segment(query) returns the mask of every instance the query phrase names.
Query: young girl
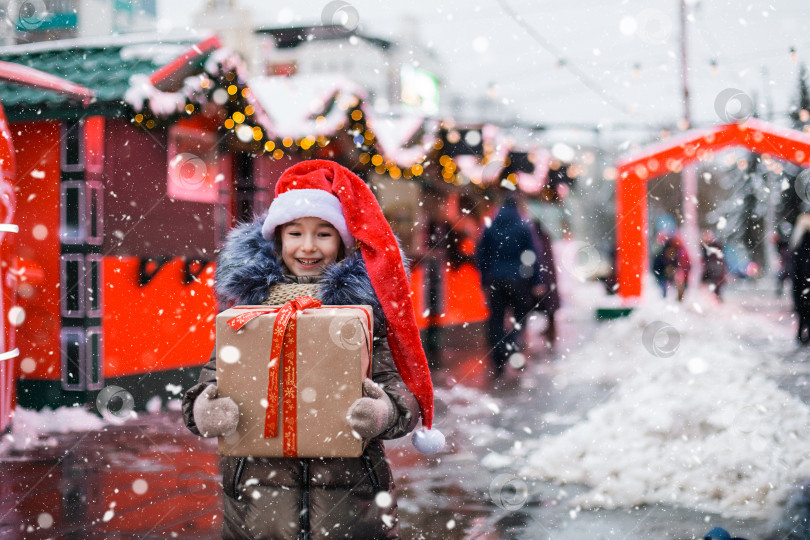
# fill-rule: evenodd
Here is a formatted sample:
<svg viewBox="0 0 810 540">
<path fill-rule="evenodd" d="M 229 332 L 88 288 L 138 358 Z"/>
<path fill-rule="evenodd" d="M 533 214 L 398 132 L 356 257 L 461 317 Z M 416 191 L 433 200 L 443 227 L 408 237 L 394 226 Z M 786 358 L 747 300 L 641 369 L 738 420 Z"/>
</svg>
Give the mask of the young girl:
<svg viewBox="0 0 810 540">
<path fill-rule="evenodd" d="M 374 307 L 372 377 L 363 382 L 364 395 L 346 411 L 352 429 L 369 442 L 361 458 L 222 458 L 224 501 L 223 538 L 304 539 L 399 539 L 393 478 L 385 457 L 382 439 L 398 438 L 413 430 L 420 417 L 428 429 L 432 420 L 432 389 L 427 363 L 419 341 L 402 260 L 394 236 L 369 188 L 350 171 L 330 161 L 313 160 L 295 165 L 283 173 L 276 186 L 276 196 L 266 217 L 232 230 L 219 257 L 215 283 L 216 291 L 227 304 L 282 304 L 299 296 L 313 296 L 327 305 L 365 304 Z M 201 373 L 200 382 L 186 393 L 183 405 L 185 423 L 193 433 L 208 437 L 227 435 L 235 430 L 239 419 L 237 404 L 229 398 L 216 398 L 216 367 L 214 354 Z M 437 451 L 436 444 L 429 445 L 421 451 Z"/>
</svg>

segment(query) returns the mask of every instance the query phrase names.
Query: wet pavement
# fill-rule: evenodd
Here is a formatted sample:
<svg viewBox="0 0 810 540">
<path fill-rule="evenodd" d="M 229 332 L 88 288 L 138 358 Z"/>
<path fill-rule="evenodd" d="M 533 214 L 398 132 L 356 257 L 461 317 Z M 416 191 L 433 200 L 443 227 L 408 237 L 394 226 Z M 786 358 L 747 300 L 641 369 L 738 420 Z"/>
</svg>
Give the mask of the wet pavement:
<svg viewBox="0 0 810 540">
<path fill-rule="evenodd" d="M 609 395 L 611 386 L 590 384 L 554 386 L 553 361 L 587 339 L 596 326 L 592 312 L 564 310 L 559 320 L 558 341 L 551 348 L 539 334 L 543 323 L 537 319 L 528 325 L 527 365 L 520 370 L 510 367 L 502 379 L 495 381 L 489 373 L 481 327 L 472 326 L 445 336 L 440 354 L 434 361 L 438 427 L 448 436 L 448 451 L 432 458 L 417 454 L 407 438 L 386 445 L 398 485 L 400 514 L 404 539 L 553 539 L 557 540 L 636 539 L 678 540 L 701 537 L 712 526 L 720 526 L 751 540 L 765 537 L 770 524 L 759 520 L 741 520 L 659 505 L 612 511 L 572 509 L 569 501 L 587 489 L 583 486 L 564 486 L 517 476 L 518 463 L 497 463 L 511 448 L 545 434 L 560 433 Z M 38 448 L 22 452 L 9 449 L 0 458 L 0 539 L 219 538 L 221 514 L 215 441 L 196 438 L 183 427 L 178 410 L 143 415 L 123 425 L 109 425 L 101 430 L 43 436 Z M 729 301 L 790 326 L 787 298 L 777 299 L 739 287 L 729 291 Z M 807 399 L 807 377 L 802 369 L 793 376 L 783 378 L 783 386 Z M 792 361 L 803 368 L 807 350 L 797 349 Z M 751 345 L 765 349 L 772 344 L 753 338 Z"/>
</svg>

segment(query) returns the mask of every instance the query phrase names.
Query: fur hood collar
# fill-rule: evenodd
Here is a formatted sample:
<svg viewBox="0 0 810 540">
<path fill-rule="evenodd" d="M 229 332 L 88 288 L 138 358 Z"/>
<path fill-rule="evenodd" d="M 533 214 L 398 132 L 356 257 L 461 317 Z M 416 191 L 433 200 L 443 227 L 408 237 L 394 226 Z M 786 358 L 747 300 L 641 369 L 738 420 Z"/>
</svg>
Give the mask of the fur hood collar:
<svg viewBox="0 0 810 540">
<path fill-rule="evenodd" d="M 215 291 L 224 305 L 260 305 L 267 297 L 269 287 L 285 281 L 284 270 L 281 262 L 274 252 L 272 243 L 265 240 L 261 234 L 263 219 L 259 218 L 252 222 L 239 225 L 229 233 L 224 247 L 219 255 L 215 275 Z M 375 334 L 384 327 L 384 315 L 367 273 L 364 261 L 358 249 L 342 260 L 327 267 L 320 279 L 322 302 L 326 305 L 372 305 L 374 313 Z"/>
</svg>

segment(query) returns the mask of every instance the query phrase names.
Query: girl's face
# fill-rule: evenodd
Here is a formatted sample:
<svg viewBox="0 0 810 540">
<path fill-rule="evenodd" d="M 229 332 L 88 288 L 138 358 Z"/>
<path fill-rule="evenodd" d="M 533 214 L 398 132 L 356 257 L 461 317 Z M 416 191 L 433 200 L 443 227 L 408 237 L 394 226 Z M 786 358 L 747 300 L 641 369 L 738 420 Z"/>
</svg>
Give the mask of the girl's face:
<svg viewBox="0 0 810 540">
<path fill-rule="evenodd" d="M 282 226 L 281 231 L 281 251 L 282 261 L 290 272 L 296 276 L 313 276 L 321 274 L 326 266 L 336 261 L 341 247 L 341 239 L 336 229 L 328 222 L 316 217 L 306 217 L 297 219 Z"/>
</svg>

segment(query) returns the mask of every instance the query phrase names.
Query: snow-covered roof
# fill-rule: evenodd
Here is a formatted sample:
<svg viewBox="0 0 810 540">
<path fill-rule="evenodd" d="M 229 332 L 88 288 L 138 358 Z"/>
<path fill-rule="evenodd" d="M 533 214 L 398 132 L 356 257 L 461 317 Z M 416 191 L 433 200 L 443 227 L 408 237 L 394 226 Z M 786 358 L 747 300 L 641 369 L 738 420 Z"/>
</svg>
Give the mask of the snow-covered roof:
<svg viewBox="0 0 810 540">
<path fill-rule="evenodd" d="M 280 137 L 300 138 L 310 136 L 330 136 L 346 121 L 346 110 L 368 96 L 362 88 L 345 78 L 332 75 L 307 75 L 291 77 L 256 77 L 249 80 L 248 84 L 263 107 L 268 112 L 272 125 L 273 132 Z M 328 107 L 333 99 L 334 106 Z"/>
<path fill-rule="evenodd" d="M 431 150 L 435 143 L 438 126 L 436 122 L 420 116 L 410 115 L 402 115 L 398 116 L 369 113 L 367 117 L 367 123 L 374 133 L 379 147 L 385 158 L 391 160 L 401 167 L 406 167 L 422 161 Z M 420 137 L 420 128 L 422 132 Z"/>
<path fill-rule="evenodd" d="M 133 46 L 147 44 L 158 46 L 164 45 L 170 46 L 185 42 L 186 43 L 199 42 L 212 36 L 212 32 L 190 32 L 174 31 L 170 34 L 150 33 L 137 33 L 114 36 L 99 36 L 54 40 L 0 47 L 0 55 L 34 52 L 56 51 L 77 48 L 96 48 Z"/>
</svg>

